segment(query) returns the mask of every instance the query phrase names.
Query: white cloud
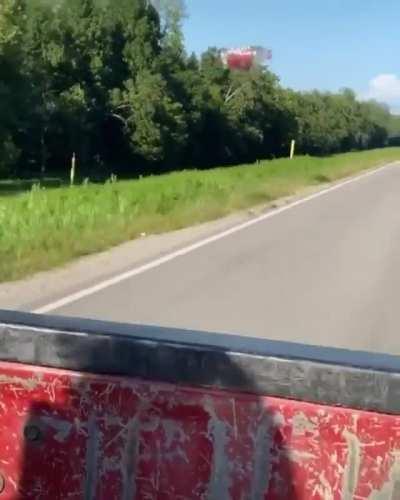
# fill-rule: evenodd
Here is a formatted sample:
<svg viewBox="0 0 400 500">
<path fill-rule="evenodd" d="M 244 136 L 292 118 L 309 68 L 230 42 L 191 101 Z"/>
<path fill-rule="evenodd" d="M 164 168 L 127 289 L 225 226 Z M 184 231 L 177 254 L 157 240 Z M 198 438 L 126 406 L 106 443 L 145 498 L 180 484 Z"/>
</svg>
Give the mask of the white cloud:
<svg viewBox="0 0 400 500">
<path fill-rule="evenodd" d="M 360 98 L 364 100 L 367 99 L 374 99 L 380 102 L 388 104 L 390 108 L 395 109 L 400 107 L 400 78 L 394 74 L 380 74 L 370 80 L 367 91 L 361 94 Z"/>
</svg>

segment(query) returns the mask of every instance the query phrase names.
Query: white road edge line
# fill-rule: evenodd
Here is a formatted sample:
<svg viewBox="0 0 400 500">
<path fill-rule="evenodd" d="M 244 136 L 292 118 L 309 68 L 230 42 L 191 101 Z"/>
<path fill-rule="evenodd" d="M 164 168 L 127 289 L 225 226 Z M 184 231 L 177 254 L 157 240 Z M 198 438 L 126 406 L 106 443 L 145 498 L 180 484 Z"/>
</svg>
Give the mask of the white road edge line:
<svg viewBox="0 0 400 500">
<path fill-rule="evenodd" d="M 82 299 L 134 277 L 156 268 L 208 245 L 280 214 L 337 190 L 349 184 L 357 182 L 365 178 L 373 175 L 397 163 L 398 162 L 394 162 L 335 184 L 331 186 L 279 208 L 268 212 L 251 220 L 245 222 L 176 251 L 138 267 L 101 282 L 96 285 L 87 288 L 67 296 L 61 299 L 48 304 L 33 311 L 36 314 L 45 314 L 56 310 L 76 302 Z"/>
</svg>

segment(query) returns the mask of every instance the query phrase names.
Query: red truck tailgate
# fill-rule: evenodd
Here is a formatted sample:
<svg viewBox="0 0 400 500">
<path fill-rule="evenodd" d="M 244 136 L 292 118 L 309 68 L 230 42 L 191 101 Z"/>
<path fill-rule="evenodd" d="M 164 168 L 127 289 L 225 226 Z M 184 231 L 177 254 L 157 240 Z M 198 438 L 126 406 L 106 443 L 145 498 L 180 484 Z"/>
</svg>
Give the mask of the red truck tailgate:
<svg viewBox="0 0 400 500">
<path fill-rule="evenodd" d="M 397 357 L 314 347 L 223 335 L 41 316 L 0 311 L 0 492 L 0 499 L 97 499 L 101 500 L 200 499 L 400 499 L 400 362 Z"/>
</svg>

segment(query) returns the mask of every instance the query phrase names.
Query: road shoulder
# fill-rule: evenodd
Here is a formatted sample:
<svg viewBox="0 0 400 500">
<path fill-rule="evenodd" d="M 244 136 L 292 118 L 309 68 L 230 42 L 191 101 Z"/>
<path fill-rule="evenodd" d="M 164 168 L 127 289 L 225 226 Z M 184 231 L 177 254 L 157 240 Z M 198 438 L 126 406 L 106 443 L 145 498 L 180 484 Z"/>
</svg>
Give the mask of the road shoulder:
<svg viewBox="0 0 400 500">
<path fill-rule="evenodd" d="M 45 304 L 56 301 L 64 296 L 72 294 L 79 290 L 90 287 L 100 282 L 169 254 L 185 246 L 190 245 L 258 217 L 263 214 L 274 210 L 316 193 L 321 192 L 336 184 L 341 184 L 345 181 L 351 178 L 342 179 L 334 183 L 308 187 L 295 195 L 230 215 L 224 218 L 176 231 L 158 235 L 145 235 L 139 239 L 128 242 L 103 252 L 78 259 L 60 268 L 54 270 L 38 273 L 29 278 L 11 283 L 0 284 L 0 308 L 27 311 L 31 311 Z M 377 168 L 363 171 L 363 176 Z M 360 177 L 359 174 L 352 177 Z"/>
</svg>

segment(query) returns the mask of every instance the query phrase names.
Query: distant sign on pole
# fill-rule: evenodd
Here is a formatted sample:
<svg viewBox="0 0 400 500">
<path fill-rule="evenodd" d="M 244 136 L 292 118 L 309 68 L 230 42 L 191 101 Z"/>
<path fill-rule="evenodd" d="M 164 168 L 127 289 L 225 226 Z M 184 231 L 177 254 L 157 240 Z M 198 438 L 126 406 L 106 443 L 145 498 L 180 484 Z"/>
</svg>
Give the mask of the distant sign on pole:
<svg viewBox="0 0 400 500">
<path fill-rule="evenodd" d="M 268 60 L 272 59 L 272 51 L 263 47 L 257 46 L 253 46 L 242 48 L 222 49 L 221 52 L 221 60 L 225 66 L 232 70 L 236 70 L 249 71 L 252 67 L 265 64 Z"/>
</svg>

